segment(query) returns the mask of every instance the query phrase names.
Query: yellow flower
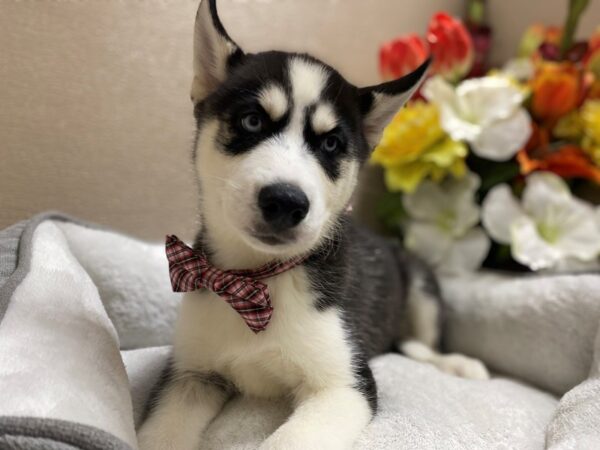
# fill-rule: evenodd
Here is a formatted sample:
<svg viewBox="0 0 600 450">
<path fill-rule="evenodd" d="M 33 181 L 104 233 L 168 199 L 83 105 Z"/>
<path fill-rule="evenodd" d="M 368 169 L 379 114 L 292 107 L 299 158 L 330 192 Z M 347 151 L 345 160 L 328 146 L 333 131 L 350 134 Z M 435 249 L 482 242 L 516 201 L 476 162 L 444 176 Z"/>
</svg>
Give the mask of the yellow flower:
<svg viewBox="0 0 600 450">
<path fill-rule="evenodd" d="M 583 124 L 584 135 L 582 143 L 583 148 L 590 156 L 596 165 L 600 166 L 600 100 L 588 100 L 583 106 L 581 113 Z"/>
<path fill-rule="evenodd" d="M 448 173 L 458 178 L 462 177 L 466 172 L 465 158 L 468 151 L 467 147 L 464 143 L 451 140 L 440 126 L 438 109 L 435 105 L 417 101 L 400 110 L 384 131 L 382 140 L 373 153 L 371 160 L 385 167 L 385 182 L 390 191 L 413 192 L 423 179 L 430 178 L 436 182 L 440 182 Z"/>
</svg>

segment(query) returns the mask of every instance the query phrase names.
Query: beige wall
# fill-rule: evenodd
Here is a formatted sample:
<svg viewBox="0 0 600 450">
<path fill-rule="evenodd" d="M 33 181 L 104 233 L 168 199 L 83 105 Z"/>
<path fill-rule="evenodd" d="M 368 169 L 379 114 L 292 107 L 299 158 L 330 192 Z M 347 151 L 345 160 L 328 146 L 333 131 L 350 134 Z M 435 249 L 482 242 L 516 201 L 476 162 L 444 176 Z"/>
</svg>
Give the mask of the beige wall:
<svg viewBox="0 0 600 450">
<path fill-rule="evenodd" d="M 188 238 L 195 229 L 195 190 L 188 161 L 193 132 L 189 94 L 192 29 L 196 0 L 136 0 L 32 1 L 0 0 L 0 228 L 44 210 L 57 209 L 146 238 L 159 238 L 172 231 Z M 376 50 L 381 42 L 403 32 L 424 29 L 429 16 L 440 7 L 460 14 L 463 0 L 220 0 L 221 15 L 232 36 L 245 48 L 252 51 L 273 47 L 313 52 L 340 69 L 352 82 L 363 84 L 377 82 Z M 491 0 L 492 16 L 498 24 L 499 54 L 508 54 L 525 25 L 539 13 L 555 22 L 560 16 L 564 0 L 511 2 Z M 599 0 L 594 1 L 586 26 L 600 22 Z M 514 4 L 525 8 L 516 15 Z"/>
</svg>

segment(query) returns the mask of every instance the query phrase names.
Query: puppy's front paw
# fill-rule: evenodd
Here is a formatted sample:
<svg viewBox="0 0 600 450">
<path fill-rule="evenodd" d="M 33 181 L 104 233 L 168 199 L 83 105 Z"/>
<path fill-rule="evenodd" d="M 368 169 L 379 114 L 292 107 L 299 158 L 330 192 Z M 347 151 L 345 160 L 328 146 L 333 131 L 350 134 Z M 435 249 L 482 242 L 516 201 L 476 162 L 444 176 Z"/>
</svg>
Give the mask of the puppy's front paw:
<svg viewBox="0 0 600 450">
<path fill-rule="evenodd" d="M 175 450 L 173 444 L 169 445 L 169 442 L 165 442 L 165 436 L 160 436 L 155 430 L 147 426 L 142 428 L 139 432 L 137 436 L 138 442 L 138 446 L 139 450 L 156 450 L 164 449 L 166 450 L 171 449 Z"/>
<path fill-rule="evenodd" d="M 332 436 L 311 436 L 310 433 L 291 433 L 286 431 L 278 430 L 259 446 L 259 450 L 345 450 L 344 445 Z"/>
<path fill-rule="evenodd" d="M 196 450 L 198 449 L 188 446 L 181 438 L 181 434 L 177 434 L 177 430 L 162 430 L 155 427 L 143 426 L 137 437 L 139 450 Z"/>
<path fill-rule="evenodd" d="M 464 378 L 479 380 L 486 380 L 490 378 L 490 374 L 484 364 L 479 360 L 459 354 L 438 355 L 433 363 L 437 367 L 443 372 Z"/>
</svg>

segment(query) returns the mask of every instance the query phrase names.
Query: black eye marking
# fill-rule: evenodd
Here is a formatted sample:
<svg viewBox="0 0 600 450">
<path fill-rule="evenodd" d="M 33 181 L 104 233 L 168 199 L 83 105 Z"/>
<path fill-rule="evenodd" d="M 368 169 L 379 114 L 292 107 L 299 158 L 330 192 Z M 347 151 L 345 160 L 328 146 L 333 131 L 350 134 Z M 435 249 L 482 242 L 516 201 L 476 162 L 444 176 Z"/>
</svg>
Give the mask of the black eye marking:
<svg viewBox="0 0 600 450">
<path fill-rule="evenodd" d="M 338 125 L 333 129 L 325 133 L 317 134 L 314 130 L 312 126 L 309 112 L 304 127 L 304 137 L 309 149 L 315 156 L 326 173 L 331 180 L 335 181 L 340 175 L 341 166 L 342 160 L 353 156 L 348 153 L 348 142 L 349 137 L 348 132 L 342 125 Z"/>
<path fill-rule="evenodd" d="M 225 129 L 220 138 L 220 142 L 226 152 L 230 154 L 235 155 L 249 151 L 257 146 L 262 142 L 281 132 L 285 127 L 289 121 L 289 113 L 284 115 L 280 120 L 273 121 L 259 103 L 251 103 L 239 104 L 229 110 L 223 117 L 227 124 Z"/>
</svg>

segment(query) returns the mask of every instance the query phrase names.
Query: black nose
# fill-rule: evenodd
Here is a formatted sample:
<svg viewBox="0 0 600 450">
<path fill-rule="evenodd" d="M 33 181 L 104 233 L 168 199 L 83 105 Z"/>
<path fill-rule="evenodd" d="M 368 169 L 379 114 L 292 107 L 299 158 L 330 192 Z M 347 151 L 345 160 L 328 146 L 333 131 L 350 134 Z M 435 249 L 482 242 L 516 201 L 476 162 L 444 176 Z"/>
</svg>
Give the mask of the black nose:
<svg viewBox="0 0 600 450">
<path fill-rule="evenodd" d="M 278 183 L 263 187 L 260 191 L 258 197 L 258 204 L 262 212 L 264 220 L 276 231 L 281 231 L 297 226 L 306 216 L 309 209 L 309 200 L 303 191 L 298 187 L 294 185 L 286 183 Z"/>
</svg>

